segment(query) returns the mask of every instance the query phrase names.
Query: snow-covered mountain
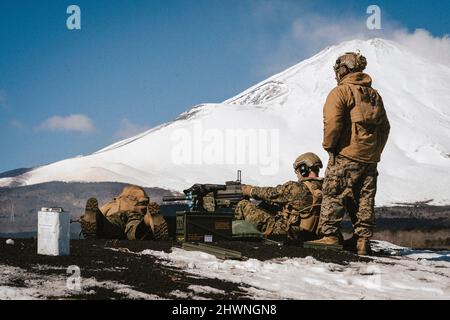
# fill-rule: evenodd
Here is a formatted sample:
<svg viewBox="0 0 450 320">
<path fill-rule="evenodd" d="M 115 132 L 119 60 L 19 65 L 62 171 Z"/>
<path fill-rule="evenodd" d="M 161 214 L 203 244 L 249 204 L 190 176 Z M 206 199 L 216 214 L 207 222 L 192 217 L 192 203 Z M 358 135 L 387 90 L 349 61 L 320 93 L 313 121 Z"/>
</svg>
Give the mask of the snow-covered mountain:
<svg viewBox="0 0 450 320">
<path fill-rule="evenodd" d="M 433 199 L 435 204 L 450 204 L 450 67 L 429 60 L 392 41 L 374 39 L 366 41 L 354 40 L 328 48 L 314 56 L 252 87 L 238 95 L 220 104 L 205 104 L 199 105 L 182 114 L 174 121 L 162 125 L 136 136 L 111 145 L 91 155 L 69 159 L 40 167 L 17 177 L 0 179 L 0 186 L 23 184 L 27 185 L 51 181 L 113 181 L 137 184 L 148 187 L 159 187 L 181 190 L 195 183 L 218 183 L 234 179 L 236 170 L 242 169 L 244 183 L 260 185 L 274 185 L 294 178 L 292 163 L 298 154 L 308 151 L 317 152 L 326 162 L 327 156 L 321 147 L 322 133 L 322 107 L 328 92 L 336 85 L 332 68 L 337 57 L 348 51 L 360 50 L 368 59 L 367 72 L 374 78 L 374 87 L 382 94 L 391 124 L 391 136 L 381 162 L 377 205 L 387 205 L 399 202 L 413 202 Z"/>
</svg>

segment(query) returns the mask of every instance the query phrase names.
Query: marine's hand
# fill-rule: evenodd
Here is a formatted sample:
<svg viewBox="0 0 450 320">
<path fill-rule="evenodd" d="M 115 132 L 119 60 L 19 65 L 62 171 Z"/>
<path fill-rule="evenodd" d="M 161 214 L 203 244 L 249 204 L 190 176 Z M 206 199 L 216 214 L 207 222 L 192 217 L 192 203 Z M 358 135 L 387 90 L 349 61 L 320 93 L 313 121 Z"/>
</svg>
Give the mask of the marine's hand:
<svg viewBox="0 0 450 320">
<path fill-rule="evenodd" d="M 147 227 L 151 228 L 152 232 L 154 228 L 154 222 L 152 214 L 149 212 L 144 215 L 144 220 L 143 218 L 144 223 Z"/>
<path fill-rule="evenodd" d="M 251 193 L 253 188 L 253 186 L 249 185 L 242 185 L 242 193 L 244 197 L 251 197 Z"/>
<path fill-rule="evenodd" d="M 153 215 L 153 216 L 160 213 L 160 207 L 157 203 L 153 202 L 150 202 L 147 206 L 147 211 L 146 213 Z"/>
</svg>

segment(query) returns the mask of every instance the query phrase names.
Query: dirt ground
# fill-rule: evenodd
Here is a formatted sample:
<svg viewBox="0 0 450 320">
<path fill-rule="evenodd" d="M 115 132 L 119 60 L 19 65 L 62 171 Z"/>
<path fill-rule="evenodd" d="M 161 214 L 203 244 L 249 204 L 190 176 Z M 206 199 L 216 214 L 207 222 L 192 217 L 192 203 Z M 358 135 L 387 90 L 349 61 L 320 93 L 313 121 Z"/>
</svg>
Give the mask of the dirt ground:
<svg viewBox="0 0 450 320">
<path fill-rule="evenodd" d="M 190 292 L 189 286 L 193 285 L 202 286 L 208 286 L 225 291 L 226 294 L 216 293 L 195 293 L 195 297 L 219 299 L 244 299 L 248 298 L 241 288 L 247 285 L 189 275 L 176 268 L 165 266 L 157 262 L 156 258 L 150 255 L 141 255 L 135 254 L 147 249 L 169 252 L 173 246 L 180 246 L 176 242 L 168 241 L 138 241 L 98 240 L 71 240 L 71 256 L 56 257 L 37 255 L 37 239 L 17 239 L 14 245 L 6 245 L 6 239 L 0 239 L 0 264 L 9 266 L 18 267 L 36 274 L 65 276 L 67 266 L 76 265 L 80 267 L 83 278 L 94 278 L 98 281 L 113 281 L 127 285 L 140 292 L 157 295 L 162 298 L 171 299 L 178 299 L 171 293 L 177 290 L 184 292 Z M 307 249 L 291 245 L 280 246 L 269 245 L 258 242 L 245 242 L 231 241 L 216 244 L 222 247 L 239 251 L 247 258 L 254 258 L 262 260 L 284 257 L 302 257 L 311 256 L 321 261 L 342 264 L 355 261 L 367 261 L 367 258 L 361 258 L 351 253 L 340 251 Z M 95 287 L 96 288 L 82 288 L 87 292 L 92 291 L 87 295 L 74 295 L 69 298 L 82 299 L 122 299 L 127 297 L 111 289 Z M 13 283 L 5 284 L 14 287 L 23 287 L 27 285 L 22 281 L 18 280 Z"/>
</svg>

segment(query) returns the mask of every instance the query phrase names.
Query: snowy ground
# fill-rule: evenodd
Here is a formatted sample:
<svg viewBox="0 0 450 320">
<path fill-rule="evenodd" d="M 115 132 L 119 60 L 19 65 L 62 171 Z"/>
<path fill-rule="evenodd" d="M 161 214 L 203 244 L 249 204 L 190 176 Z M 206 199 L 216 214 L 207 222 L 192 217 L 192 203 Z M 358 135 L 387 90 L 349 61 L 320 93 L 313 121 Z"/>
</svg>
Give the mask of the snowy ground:
<svg viewBox="0 0 450 320">
<path fill-rule="evenodd" d="M 120 250 L 120 254 L 130 255 L 134 257 L 153 258 L 163 268 L 179 270 L 191 279 L 217 279 L 236 284 L 235 292 L 239 292 L 240 297 L 254 299 L 450 299 L 450 251 L 416 251 L 396 246 L 386 242 L 374 241 L 374 250 L 384 255 L 373 257 L 369 262 L 350 262 L 346 264 L 324 263 L 312 257 L 298 258 L 280 258 L 264 261 L 249 259 L 243 261 L 227 260 L 223 261 L 205 253 L 185 251 L 175 247 L 170 251 L 146 250 L 138 252 Z M 56 266 L 36 265 L 26 270 L 0 262 L 0 299 L 40 299 L 73 297 L 73 293 L 67 285 L 67 277 L 64 272 L 42 274 L 46 269 L 58 271 Z M 149 293 L 117 280 L 101 281 L 91 276 L 83 281 L 83 287 L 88 289 L 83 294 L 83 299 L 89 299 L 90 293 L 94 297 L 97 289 L 102 288 L 121 295 L 124 299 L 159 299 L 158 295 Z M 184 288 L 175 288 L 165 296 L 174 299 L 201 299 L 208 295 L 213 295 L 225 297 L 231 293 L 219 285 L 219 280 L 210 285 L 192 284 Z"/>
<path fill-rule="evenodd" d="M 3 265 L 0 264 L 0 300 L 34 300 L 54 298 L 62 299 L 72 297 L 76 283 L 68 281 L 67 276 L 57 276 L 53 275 L 43 276 L 40 274 L 31 272 L 20 268 Z M 94 278 L 83 279 L 83 285 L 91 289 L 83 293 L 86 295 L 94 295 L 96 291 L 91 288 L 105 288 L 113 291 L 129 299 L 148 299 L 153 300 L 161 298 L 157 296 L 137 291 L 129 286 L 113 281 L 98 281 Z"/>
<path fill-rule="evenodd" d="M 450 251 L 437 252 L 425 251 L 415 251 L 393 245 L 386 242 L 376 241 L 374 247 L 377 252 L 383 251 L 391 255 L 390 257 L 374 257 L 371 263 L 353 262 L 346 266 L 320 262 L 311 257 L 289 259 L 285 258 L 267 261 L 262 261 L 251 259 L 244 261 L 222 261 L 204 253 L 190 252 L 175 248 L 172 253 L 165 253 L 148 250 L 141 252 L 162 258 L 162 263 L 181 268 L 187 272 L 204 277 L 212 277 L 234 282 L 247 284 L 251 287 L 246 289 L 249 297 L 255 299 L 450 299 Z"/>
</svg>

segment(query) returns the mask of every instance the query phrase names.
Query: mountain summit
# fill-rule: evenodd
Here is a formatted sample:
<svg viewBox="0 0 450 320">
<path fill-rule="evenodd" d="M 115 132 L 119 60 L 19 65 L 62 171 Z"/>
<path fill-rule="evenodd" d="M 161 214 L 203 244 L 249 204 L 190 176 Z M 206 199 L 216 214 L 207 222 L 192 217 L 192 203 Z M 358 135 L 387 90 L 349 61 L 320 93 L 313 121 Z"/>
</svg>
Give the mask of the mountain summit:
<svg viewBox="0 0 450 320">
<path fill-rule="evenodd" d="M 432 61 L 416 54 L 398 43 L 380 39 L 374 39 L 366 41 L 353 40 L 326 49 L 314 56 L 278 74 L 219 104 L 204 104 L 196 106 L 182 114 L 175 120 L 128 139 L 118 142 L 88 156 L 73 158 L 40 167 L 16 177 L 0 179 L 0 186 L 27 185 L 51 181 L 66 181 L 89 182 L 112 181 L 136 184 L 148 187 L 159 187 L 181 190 L 195 183 L 222 183 L 235 177 L 236 170 L 242 170 L 244 183 L 259 185 L 272 185 L 295 179 L 291 164 L 298 154 L 308 151 L 317 152 L 326 163 L 327 157 L 321 146 L 322 136 L 322 108 L 328 93 L 336 84 L 332 67 L 337 57 L 346 52 L 359 50 L 368 60 L 367 72 L 373 77 L 373 85 L 382 95 L 391 124 L 391 134 L 379 168 L 380 174 L 377 205 L 433 200 L 434 204 L 450 204 L 450 85 L 450 67 Z"/>
</svg>

